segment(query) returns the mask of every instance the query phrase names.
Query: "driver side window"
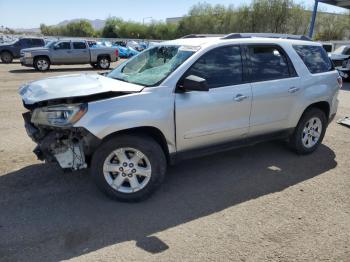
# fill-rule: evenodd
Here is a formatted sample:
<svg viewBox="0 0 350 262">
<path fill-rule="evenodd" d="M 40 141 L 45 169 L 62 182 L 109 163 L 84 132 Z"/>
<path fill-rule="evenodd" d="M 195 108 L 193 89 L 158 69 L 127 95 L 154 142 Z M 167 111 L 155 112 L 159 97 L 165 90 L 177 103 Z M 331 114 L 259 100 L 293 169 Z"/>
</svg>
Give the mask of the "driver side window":
<svg viewBox="0 0 350 262">
<path fill-rule="evenodd" d="M 58 50 L 66 50 L 71 48 L 70 46 L 70 42 L 59 42 L 59 43 L 55 45 L 55 49 Z"/>
<path fill-rule="evenodd" d="M 234 85 L 241 84 L 243 80 L 243 74 L 241 52 L 239 46 L 225 46 L 223 47 L 219 47 L 207 52 L 194 63 L 188 71 L 184 75 L 183 79 L 190 75 L 194 75 L 205 79 L 207 82 L 209 88 L 215 88 Z"/>
</svg>

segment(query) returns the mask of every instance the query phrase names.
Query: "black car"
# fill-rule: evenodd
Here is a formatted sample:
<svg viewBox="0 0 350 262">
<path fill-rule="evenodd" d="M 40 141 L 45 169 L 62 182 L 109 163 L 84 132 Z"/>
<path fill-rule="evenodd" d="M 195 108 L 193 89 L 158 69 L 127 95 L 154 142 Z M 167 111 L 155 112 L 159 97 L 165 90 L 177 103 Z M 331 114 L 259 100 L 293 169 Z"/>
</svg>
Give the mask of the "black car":
<svg viewBox="0 0 350 262">
<path fill-rule="evenodd" d="M 10 63 L 12 62 L 14 58 L 20 58 L 20 50 L 25 48 L 40 47 L 45 46 L 45 42 L 44 39 L 40 38 L 21 38 L 15 41 L 3 44 L 0 44 L 0 57 L 2 62 L 5 63 Z"/>
</svg>

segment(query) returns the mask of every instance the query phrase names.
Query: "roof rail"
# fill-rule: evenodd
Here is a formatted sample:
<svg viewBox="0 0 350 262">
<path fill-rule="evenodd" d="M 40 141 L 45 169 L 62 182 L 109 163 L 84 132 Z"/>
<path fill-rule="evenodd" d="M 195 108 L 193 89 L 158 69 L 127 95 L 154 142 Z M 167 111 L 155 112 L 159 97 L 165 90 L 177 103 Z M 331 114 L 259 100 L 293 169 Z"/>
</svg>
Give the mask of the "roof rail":
<svg viewBox="0 0 350 262">
<path fill-rule="evenodd" d="M 214 37 L 225 37 L 225 35 L 221 34 L 188 34 L 190 35 L 186 35 L 182 37 L 182 39 L 191 38 L 199 38 Z"/>
<path fill-rule="evenodd" d="M 268 38 L 275 38 L 292 39 L 296 40 L 313 41 L 309 37 L 302 35 L 282 34 L 270 33 L 232 33 L 220 38 L 223 39 L 230 39 L 249 38 L 257 37 Z"/>
</svg>

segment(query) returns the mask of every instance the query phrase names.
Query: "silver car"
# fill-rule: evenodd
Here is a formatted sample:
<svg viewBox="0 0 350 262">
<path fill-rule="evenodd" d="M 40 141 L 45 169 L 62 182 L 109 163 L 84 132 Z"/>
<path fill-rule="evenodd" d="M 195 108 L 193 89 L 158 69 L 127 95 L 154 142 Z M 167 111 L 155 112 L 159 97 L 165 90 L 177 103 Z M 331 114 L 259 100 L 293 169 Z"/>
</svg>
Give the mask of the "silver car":
<svg viewBox="0 0 350 262">
<path fill-rule="evenodd" d="M 28 111 L 23 114 L 28 135 L 38 144 L 34 151 L 39 159 L 57 163 L 64 169 L 75 170 L 90 168 L 91 174 L 99 188 L 111 198 L 124 201 L 138 201 L 146 198 L 162 183 L 168 166 L 183 159 L 199 156 L 271 139 L 286 139 L 291 147 L 299 154 L 309 154 L 316 150 L 324 137 L 328 124 L 335 116 L 338 104 L 337 97 L 342 81 L 321 45 L 301 37 L 291 36 L 232 34 L 224 37 L 192 37 L 162 43 L 144 51 L 116 68 L 107 75 L 79 74 L 48 78 L 23 85 L 19 92 Z"/>
</svg>

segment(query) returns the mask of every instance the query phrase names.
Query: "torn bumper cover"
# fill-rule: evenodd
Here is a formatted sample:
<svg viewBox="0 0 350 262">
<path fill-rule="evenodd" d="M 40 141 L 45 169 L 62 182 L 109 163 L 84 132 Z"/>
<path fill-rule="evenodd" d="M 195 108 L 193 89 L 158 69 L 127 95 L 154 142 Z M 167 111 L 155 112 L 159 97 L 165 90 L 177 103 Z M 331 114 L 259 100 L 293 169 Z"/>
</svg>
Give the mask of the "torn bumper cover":
<svg viewBox="0 0 350 262">
<path fill-rule="evenodd" d="M 47 161 L 48 162 L 55 162 L 59 164 L 61 168 L 65 169 L 76 170 L 83 169 L 88 166 L 91 155 L 100 143 L 102 141 L 83 128 L 69 127 L 71 128 L 55 128 L 39 126 L 36 126 L 31 123 L 31 112 L 25 112 L 23 116 L 25 124 L 25 128 L 28 135 L 37 145 L 33 152 L 37 155 L 38 159 Z"/>
</svg>

